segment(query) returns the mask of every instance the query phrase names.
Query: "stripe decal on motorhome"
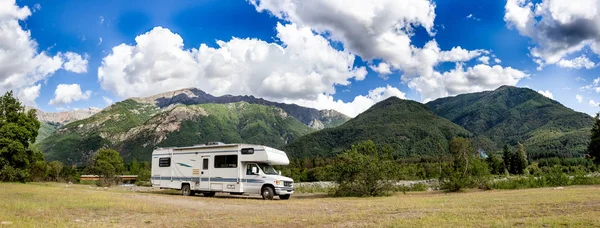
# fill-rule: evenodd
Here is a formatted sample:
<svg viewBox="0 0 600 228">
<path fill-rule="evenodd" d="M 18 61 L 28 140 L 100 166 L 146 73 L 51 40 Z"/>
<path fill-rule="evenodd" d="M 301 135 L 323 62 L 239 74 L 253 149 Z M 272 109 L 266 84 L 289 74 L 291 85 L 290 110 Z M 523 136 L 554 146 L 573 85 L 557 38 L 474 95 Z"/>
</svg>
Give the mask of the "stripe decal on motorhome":
<svg viewBox="0 0 600 228">
<path fill-rule="evenodd" d="M 164 176 L 158 177 L 157 176 L 150 178 L 153 180 L 166 180 L 187 181 L 193 181 L 198 180 L 198 177 L 172 177 Z M 215 182 L 236 182 L 239 180 L 236 178 L 210 178 L 210 181 Z M 265 183 L 264 180 L 250 179 L 240 179 L 239 178 L 240 182 L 255 183 Z M 209 178 L 201 178 L 201 181 L 209 181 Z"/>
<path fill-rule="evenodd" d="M 195 154 L 212 153 L 224 153 L 239 152 L 239 150 L 231 150 L 227 151 L 215 151 L 197 152 L 193 152 L 177 153 L 179 152 L 172 153 L 172 156 L 173 155 L 178 155 L 191 154 Z M 166 153 L 164 154 L 154 154 L 151 156 L 156 156 L 171 155 L 171 154 L 171 153 Z M 256 149 L 253 151 L 266 151 L 263 149 Z"/>
<path fill-rule="evenodd" d="M 192 166 L 182 163 L 175 163 L 181 166 L 188 167 L 188 168 Z"/>
</svg>

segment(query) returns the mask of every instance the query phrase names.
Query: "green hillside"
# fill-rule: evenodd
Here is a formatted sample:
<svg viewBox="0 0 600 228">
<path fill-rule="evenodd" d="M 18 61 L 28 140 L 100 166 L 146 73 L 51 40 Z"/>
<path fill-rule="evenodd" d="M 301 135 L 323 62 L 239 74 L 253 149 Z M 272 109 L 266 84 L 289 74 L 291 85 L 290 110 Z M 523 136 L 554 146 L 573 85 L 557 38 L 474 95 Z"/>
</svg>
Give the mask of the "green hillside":
<svg viewBox="0 0 600 228">
<path fill-rule="evenodd" d="M 454 137 L 459 136 L 470 137 L 470 133 L 461 127 L 443 118 L 437 116 L 424 105 L 417 102 L 393 97 L 377 103 L 368 110 L 338 127 L 325 129 L 302 137 L 288 145 L 285 149 L 291 157 L 310 157 L 319 156 L 330 157 L 349 147 L 356 142 L 367 140 L 372 140 L 377 144 L 383 145 L 387 144 L 393 147 L 396 156 L 405 157 L 434 156 L 439 154 L 441 149 L 443 154 L 448 147 L 448 141 Z"/>
<path fill-rule="evenodd" d="M 557 156 L 566 157 L 578 157 L 585 153 L 593 120 L 589 115 L 577 112 L 564 106 L 558 102 L 545 97 L 531 89 L 503 86 L 494 91 L 490 91 L 460 95 L 453 97 L 441 98 L 426 104 L 435 113 L 454 122 L 476 135 L 487 137 L 496 144 L 494 149 L 499 149 L 506 144 L 513 145 L 521 141 L 526 147 L 530 158 L 536 158 Z"/>
<path fill-rule="evenodd" d="M 42 149 L 49 160 L 59 160 L 70 163 L 84 163 L 93 152 L 104 146 L 114 148 L 120 151 L 126 160 L 149 160 L 151 152 L 155 146 L 187 146 L 206 143 L 212 141 L 219 141 L 227 143 L 251 143 L 262 144 L 275 147 L 281 147 L 290 141 L 312 131 L 313 130 L 279 108 L 242 102 L 225 104 L 176 105 L 162 110 L 152 105 L 139 103 L 131 100 L 118 103 L 90 118 L 68 124 L 46 139 L 41 143 Z"/>
<path fill-rule="evenodd" d="M 52 123 L 41 121 L 40 122 L 40 127 L 38 131 L 38 135 L 36 139 L 36 143 L 38 143 L 42 141 L 44 139 L 48 137 L 54 133 L 59 127 L 60 129 L 61 124 L 57 123 Z"/>
<path fill-rule="evenodd" d="M 139 103 L 133 100 L 126 100 L 117 103 L 88 118 L 70 123 L 57 130 L 51 135 L 40 142 L 40 147 L 48 160 L 59 160 L 68 163 L 78 164 L 86 161 L 95 151 L 104 146 L 111 146 L 121 141 L 126 137 L 128 131 L 137 126 L 141 125 L 160 110 L 156 107 L 151 105 Z"/>
</svg>

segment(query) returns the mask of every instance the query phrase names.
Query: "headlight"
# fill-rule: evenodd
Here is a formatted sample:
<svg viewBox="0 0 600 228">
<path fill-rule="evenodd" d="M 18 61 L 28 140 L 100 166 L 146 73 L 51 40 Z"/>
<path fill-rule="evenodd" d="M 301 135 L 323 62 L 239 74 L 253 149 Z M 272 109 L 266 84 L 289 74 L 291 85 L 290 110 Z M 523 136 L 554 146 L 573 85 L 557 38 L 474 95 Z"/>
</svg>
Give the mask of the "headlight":
<svg viewBox="0 0 600 228">
<path fill-rule="evenodd" d="M 277 185 L 281 185 L 281 181 L 280 180 L 276 180 L 275 183 Z"/>
</svg>

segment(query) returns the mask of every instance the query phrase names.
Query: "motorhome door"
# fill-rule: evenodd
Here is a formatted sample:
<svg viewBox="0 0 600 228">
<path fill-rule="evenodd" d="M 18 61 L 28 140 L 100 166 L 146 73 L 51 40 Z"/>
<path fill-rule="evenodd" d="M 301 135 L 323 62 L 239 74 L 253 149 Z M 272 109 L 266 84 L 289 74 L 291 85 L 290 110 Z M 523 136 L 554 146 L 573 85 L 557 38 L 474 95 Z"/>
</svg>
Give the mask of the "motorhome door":
<svg viewBox="0 0 600 228">
<path fill-rule="evenodd" d="M 210 163 L 211 157 L 209 156 L 203 156 L 201 157 L 201 161 L 200 180 L 201 178 L 200 185 L 200 189 L 204 189 L 208 190 L 210 185 Z"/>
</svg>

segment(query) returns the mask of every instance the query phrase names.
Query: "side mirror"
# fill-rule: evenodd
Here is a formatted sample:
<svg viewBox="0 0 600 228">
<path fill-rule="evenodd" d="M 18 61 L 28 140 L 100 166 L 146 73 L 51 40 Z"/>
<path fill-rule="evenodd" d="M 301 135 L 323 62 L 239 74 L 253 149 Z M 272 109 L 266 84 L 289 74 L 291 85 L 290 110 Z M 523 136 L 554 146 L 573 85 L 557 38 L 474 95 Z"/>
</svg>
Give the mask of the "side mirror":
<svg viewBox="0 0 600 228">
<path fill-rule="evenodd" d="M 281 170 L 279 170 L 278 173 L 281 177 Z"/>
<path fill-rule="evenodd" d="M 253 166 L 255 167 L 252 167 L 252 174 L 258 175 L 256 174 L 258 174 L 258 170 L 257 167 Z"/>
</svg>

